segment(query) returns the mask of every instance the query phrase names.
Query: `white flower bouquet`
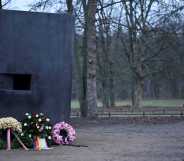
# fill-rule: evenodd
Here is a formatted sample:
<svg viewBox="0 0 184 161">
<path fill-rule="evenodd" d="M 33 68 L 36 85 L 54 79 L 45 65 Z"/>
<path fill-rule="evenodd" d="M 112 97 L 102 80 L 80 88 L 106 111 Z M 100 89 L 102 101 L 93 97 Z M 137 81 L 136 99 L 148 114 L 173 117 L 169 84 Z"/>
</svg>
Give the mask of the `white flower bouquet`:
<svg viewBox="0 0 184 161">
<path fill-rule="evenodd" d="M 13 131 L 22 132 L 22 127 L 21 123 L 14 118 L 12 117 L 6 117 L 4 118 L 0 118 L 0 129 L 4 129 L 2 130 L 8 129 L 12 129 Z"/>
</svg>

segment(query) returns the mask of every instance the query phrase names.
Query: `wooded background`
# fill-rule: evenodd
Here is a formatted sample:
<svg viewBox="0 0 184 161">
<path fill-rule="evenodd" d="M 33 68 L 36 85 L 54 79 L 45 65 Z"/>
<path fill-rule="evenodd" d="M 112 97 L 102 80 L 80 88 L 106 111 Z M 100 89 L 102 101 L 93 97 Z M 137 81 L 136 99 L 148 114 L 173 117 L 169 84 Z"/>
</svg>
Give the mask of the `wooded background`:
<svg viewBox="0 0 184 161">
<path fill-rule="evenodd" d="M 65 0 L 36 0 L 34 4 L 29 4 L 31 11 L 66 13 L 73 15 L 75 18 L 75 52 L 73 62 L 73 90 L 72 99 L 79 100 L 80 106 L 81 116 L 93 118 L 97 116 L 97 100 L 101 101 L 104 108 L 113 107 L 117 100 L 125 100 L 130 99 L 132 102 L 132 109 L 142 109 L 142 100 L 147 99 L 184 99 L 184 14 L 184 0 Z M 13 0 L 11 0 L 1 2 L 1 7 L 8 8 L 8 3 L 13 3 Z"/>
</svg>

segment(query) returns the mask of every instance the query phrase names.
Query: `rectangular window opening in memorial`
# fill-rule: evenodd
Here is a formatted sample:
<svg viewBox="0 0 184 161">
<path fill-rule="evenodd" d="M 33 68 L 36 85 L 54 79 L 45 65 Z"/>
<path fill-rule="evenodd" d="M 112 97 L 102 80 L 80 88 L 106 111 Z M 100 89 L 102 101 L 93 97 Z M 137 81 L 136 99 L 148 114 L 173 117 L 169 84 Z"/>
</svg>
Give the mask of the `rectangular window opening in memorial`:
<svg viewBox="0 0 184 161">
<path fill-rule="evenodd" d="M 2 74 L 0 74 L 0 90 L 6 90 L 23 91 L 29 91 L 31 90 L 31 86 L 32 76 L 31 74 L 16 74 L 18 73 L 14 74 L 4 73 Z"/>
</svg>

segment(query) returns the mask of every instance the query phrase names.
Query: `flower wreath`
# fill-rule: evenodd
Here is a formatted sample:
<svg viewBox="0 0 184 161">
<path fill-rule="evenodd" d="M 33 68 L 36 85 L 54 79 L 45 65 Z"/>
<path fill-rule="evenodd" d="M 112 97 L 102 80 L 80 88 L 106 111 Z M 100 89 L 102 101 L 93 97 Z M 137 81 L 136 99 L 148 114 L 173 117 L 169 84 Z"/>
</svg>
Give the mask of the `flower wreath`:
<svg viewBox="0 0 184 161">
<path fill-rule="evenodd" d="M 76 133 L 73 127 L 70 125 L 64 122 L 59 122 L 61 123 L 56 123 L 58 124 L 54 125 L 52 132 L 52 136 L 53 140 L 56 144 L 71 144 L 76 138 Z"/>
</svg>

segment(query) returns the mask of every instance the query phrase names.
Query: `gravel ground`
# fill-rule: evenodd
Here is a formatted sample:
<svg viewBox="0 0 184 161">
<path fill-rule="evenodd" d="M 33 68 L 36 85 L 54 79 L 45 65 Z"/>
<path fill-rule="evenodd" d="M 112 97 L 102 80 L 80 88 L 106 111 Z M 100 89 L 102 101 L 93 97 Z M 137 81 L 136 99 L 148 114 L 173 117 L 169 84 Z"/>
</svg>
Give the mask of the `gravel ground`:
<svg viewBox="0 0 184 161">
<path fill-rule="evenodd" d="M 50 150 L 38 152 L 30 151 L 17 150 L 6 152 L 8 151 L 0 151 L 0 161 L 63 161 L 129 161 L 184 161 L 184 120 L 176 121 L 155 123 L 147 123 L 143 122 L 135 123 L 126 123 L 118 121 L 117 123 L 114 121 L 97 121 L 91 123 L 83 120 L 83 123 L 78 122 L 73 124 L 77 127 L 78 138 L 74 145 L 83 145 L 88 147 L 59 146 L 57 146 Z"/>
</svg>

